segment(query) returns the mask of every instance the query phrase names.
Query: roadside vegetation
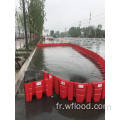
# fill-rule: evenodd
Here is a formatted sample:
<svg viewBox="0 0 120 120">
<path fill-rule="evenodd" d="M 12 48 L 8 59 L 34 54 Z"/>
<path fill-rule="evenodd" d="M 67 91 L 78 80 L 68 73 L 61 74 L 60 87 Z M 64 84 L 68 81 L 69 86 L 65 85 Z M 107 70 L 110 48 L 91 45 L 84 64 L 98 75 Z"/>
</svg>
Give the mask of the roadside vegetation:
<svg viewBox="0 0 120 120">
<path fill-rule="evenodd" d="M 102 29 L 102 25 L 100 23 L 97 27 L 91 26 L 85 27 L 79 28 L 81 27 L 71 27 L 68 31 L 64 32 L 61 32 L 61 33 L 58 31 L 54 32 L 56 31 L 51 30 L 50 35 L 54 37 L 77 37 L 92 38 L 105 38 L 105 30 Z"/>
<path fill-rule="evenodd" d="M 42 41 L 42 37 L 43 27 L 45 19 L 45 9 L 44 11 L 45 5 L 45 0 L 24 0 L 25 4 L 25 8 L 26 22 L 27 33 L 28 43 L 28 48 L 30 49 L 26 49 L 25 46 L 25 44 L 22 48 L 16 49 L 15 54 L 15 70 L 18 71 L 19 71 L 21 67 L 29 56 L 32 51 L 33 51 L 36 46 L 36 44 L 40 41 Z M 19 0 L 19 6 L 17 9 L 16 7 L 15 16 L 16 27 L 15 32 L 15 40 L 21 40 L 25 39 L 24 32 L 24 24 L 23 7 L 22 0 Z"/>
</svg>

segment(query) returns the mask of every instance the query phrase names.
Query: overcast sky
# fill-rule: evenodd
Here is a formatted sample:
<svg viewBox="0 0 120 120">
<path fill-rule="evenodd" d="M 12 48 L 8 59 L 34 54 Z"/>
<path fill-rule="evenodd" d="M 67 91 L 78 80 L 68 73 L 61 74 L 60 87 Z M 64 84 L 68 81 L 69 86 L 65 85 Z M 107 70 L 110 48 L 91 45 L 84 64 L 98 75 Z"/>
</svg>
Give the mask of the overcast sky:
<svg viewBox="0 0 120 120">
<path fill-rule="evenodd" d="M 45 29 L 54 30 L 56 30 L 65 31 L 65 27 L 67 29 L 72 26 L 78 26 L 81 20 L 81 26 L 85 26 L 89 24 L 90 11 L 91 13 L 91 24 L 92 24 L 96 25 L 100 23 L 101 24 L 104 26 L 104 7 L 105 1 L 103 0 L 46 0 L 45 7 L 47 21 L 46 19 L 45 24 Z"/>
</svg>

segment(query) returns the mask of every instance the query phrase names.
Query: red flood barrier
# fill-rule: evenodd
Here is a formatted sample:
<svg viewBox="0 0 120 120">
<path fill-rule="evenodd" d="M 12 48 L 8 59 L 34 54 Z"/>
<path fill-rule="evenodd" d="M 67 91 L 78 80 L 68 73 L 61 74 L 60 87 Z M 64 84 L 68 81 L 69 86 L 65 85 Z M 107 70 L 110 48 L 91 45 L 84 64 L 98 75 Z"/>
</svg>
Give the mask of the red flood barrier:
<svg viewBox="0 0 120 120">
<path fill-rule="evenodd" d="M 88 83 L 75 83 L 75 90 L 76 102 L 82 103 L 85 99 L 86 97 L 87 89 Z"/>
<path fill-rule="evenodd" d="M 92 98 L 93 88 L 92 83 L 88 83 L 86 96 L 86 102 L 89 103 L 90 103 Z"/>
<path fill-rule="evenodd" d="M 59 79 L 58 77 L 54 77 L 54 86 L 55 92 L 58 96 L 59 95 L 60 87 L 59 82 L 60 84 Z"/>
<path fill-rule="evenodd" d="M 57 95 L 60 96 L 61 99 L 66 99 L 66 98 L 70 101 L 71 101 L 75 98 L 77 103 L 78 102 L 81 103 L 85 101 L 88 103 L 92 101 L 93 100 L 94 102 L 98 102 L 103 99 L 105 99 L 105 62 L 103 58 L 99 55 L 87 49 L 77 45 L 69 43 L 52 43 L 50 44 L 37 44 L 37 47 L 45 47 L 62 46 L 70 46 L 74 49 L 76 50 L 92 61 L 97 65 L 101 72 L 103 79 L 103 81 L 99 82 L 83 83 L 75 82 L 64 80 L 56 76 L 46 72 L 43 72 L 43 80 L 28 82 L 28 81 L 24 83 L 25 99 L 26 102 L 31 102 L 32 100 L 32 96 L 35 95 L 36 97 L 36 99 L 41 99 L 43 96 L 44 93 L 47 97 L 53 96 L 53 89 Z"/>
<path fill-rule="evenodd" d="M 102 93 L 104 90 L 104 83 L 103 85 L 104 81 L 100 82 L 93 83 L 93 98 L 94 102 L 99 102 L 100 101 L 102 97 Z"/>
<path fill-rule="evenodd" d="M 43 86 L 43 80 L 39 81 L 36 81 L 35 84 L 35 91 L 36 99 L 41 99 L 43 94 L 43 88 L 44 84 Z"/>
<path fill-rule="evenodd" d="M 68 81 L 60 79 L 59 78 L 60 86 L 60 98 L 64 99 L 67 98 L 68 94 L 68 90 L 67 92 L 68 88 Z"/>
<path fill-rule="evenodd" d="M 53 96 L 53 76 L 51 75 L 49 75 L 49 77 L 44 79 L 45 89 L 46 96 L 51 97 L 49 96 Z"/>
<path fill-rule="evenodd" d="M 71 101 L 73 100 L 74 94 L 74 82 L 69 81 L 68 84 L 68 100 Z"/>
<path fill-rule="evenodd" d="M 32 83 L 26 83 L 24 84 L 25 92 L 25 98 L 26 102 L 31 102 L 32 100 Z"/>
<path fill-rule="evenodd" d="M 105 99 L 105 80 L 102 85 L 102 94 L 101 99 Z"/>
</svg>

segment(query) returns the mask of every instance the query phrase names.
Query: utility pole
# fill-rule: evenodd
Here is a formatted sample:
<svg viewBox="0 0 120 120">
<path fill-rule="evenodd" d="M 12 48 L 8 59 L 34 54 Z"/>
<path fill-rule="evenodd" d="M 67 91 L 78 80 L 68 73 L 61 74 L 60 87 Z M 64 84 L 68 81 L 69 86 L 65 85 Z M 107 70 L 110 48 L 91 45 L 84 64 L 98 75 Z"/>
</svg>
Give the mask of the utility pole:
<svg viewBox="0 0 120 120">
<path fill-rule="evenodd" d="M 80 35 L 78 36 L 81 36 L 81 21 L 79 21 L 79 26 L 78 26 L 80 30 Z"/>
<path fill-rule="evenodd" d="M 81 21 L 79 21 L 79 28 L 81 28 Z"/>
<path fill-rule="evenodd" d="M 67 34 L 66 31 L 67 33 L 67 28 L 65 26 L 65 36 L 66 38 Z"/>
<path fill-rule="evenodd" d="M 91 23 L 91 13 L 90 11 L 89 22 L 89 27 Z"/>
<path fill-rule="evenodd" d="M 91 13 L 90 11 L 89 22 L 89 27 L 91 24 Z M 89 29 L 89 34 L 88 35 L 92 34 L 91 33 L 90 27 Z"/>
<path fill-rule="evenodd" d="M 22 0 L 23 7 L 23 11 L 24 21 L 24 25 L 25 37 L 25 44 L 27 50 L 28 48 L 28 42 L 27 33 L 26 24 L 26 20 L 25 7 L 25 2 L 26 1 Z"/>
</svg>

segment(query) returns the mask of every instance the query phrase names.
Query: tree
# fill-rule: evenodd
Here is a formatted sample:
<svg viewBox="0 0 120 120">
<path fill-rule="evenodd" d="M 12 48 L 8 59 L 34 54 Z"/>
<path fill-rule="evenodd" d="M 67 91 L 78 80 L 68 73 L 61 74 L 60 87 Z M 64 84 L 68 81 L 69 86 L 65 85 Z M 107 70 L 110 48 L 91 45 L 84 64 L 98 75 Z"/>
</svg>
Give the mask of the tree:
<svg viewBox="0 0 120 120">
<path fill-rule="evenodd" d="M 102 25 L 100 23 L 97 28 L 100 30 L 102 29 Z"/>
<path fill-rule="evenodd" d="M 54 36 L 54 30 L 51 30 L 50 32 L 50 36 Z"/>
<path fill-rule="evenodd" d="M 15 16 L 16 24 L 19 34 L 19 38 L 20 37 L 20 33 L 21 29 L 25 28 L 24 27 L 23 14 L 22 14 L 16 10 L 15 12 Z"/>
<path fill-rule="evenodd" d="M 75 27 L 71 27 L 68 32 L 71 37 L 83 37 L 96 38 L 104 38 L 105 36 L 105 30 L 102 30 L 102 25 L 99 24 L 97 27 L 97 28 L 93 26 L 83 27 L 84 28 Z"/>
<path fill-rule="evenodd" d="M 70 28 L 68 33 L 69 33 L 71 37 L 78 37 L 82 34 L 81 33 L 80 27 L 72 27 Z"/>
<path fill-rule="evenodd" d="M 26 13 L 26 18 L 27 30 L 30 34 L 30 40 L 31 38 L 31 34 L 33 34 L 33 39 L 37 39 L 35 38 L 36 34 L 40 39 L 40 35 L 42 35 L 43 27 L 45 19 L 46 14 L 45 13 L 45 8 L 44 10 L 45 6 L 45 0 L 25 0 L 26 8 L 25 7 Z M 23 27 L 23 15 L 21 11 L 22 11 L 22 0 L 20 0 L 20 8 L 19 6 L 20 12 L 20 18 L 19 18 L 21 22 L 21 26 Z"/>
<path fill-rule="evenodd" d="M 105 36 L 105 30 L 102 30 L 102 26 L 103 25 L 99 24 L 96 29 L 96 37 L 100 38 L 104 38 Z"/>
<path fill-rule="evenodd" d="M 30 4 L 28 8 L 29 8 L 29 15 L 31 19 L 30 18 L 32 26 L 34 34 L 36 34 L 41 35 L 42 33 L 44 23 L 45 17 L 45 13 L 44 6 L 45 0 L 31 0 Z"/>
</svg>

